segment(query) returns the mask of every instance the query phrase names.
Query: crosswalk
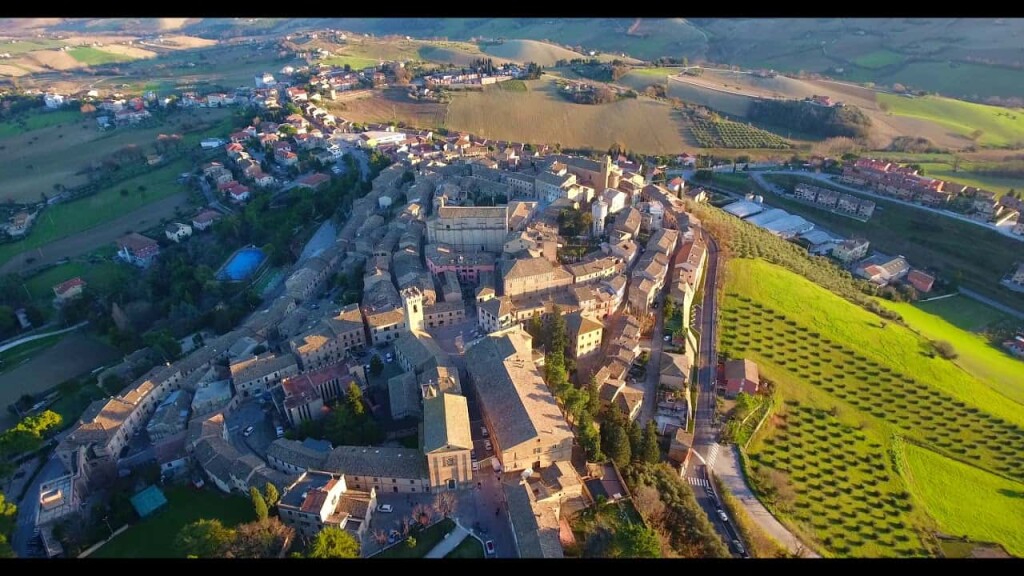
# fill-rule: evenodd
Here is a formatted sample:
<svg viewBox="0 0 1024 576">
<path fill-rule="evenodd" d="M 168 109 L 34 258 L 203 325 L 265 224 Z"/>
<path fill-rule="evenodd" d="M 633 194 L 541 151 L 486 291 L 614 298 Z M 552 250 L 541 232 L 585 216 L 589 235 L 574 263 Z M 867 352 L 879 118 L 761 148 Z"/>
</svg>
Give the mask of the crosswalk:
<svg viewBox="0 0 1024 576">
<path fill-rule="evenodd" d="M 704 478 L 700 478 L 687 476 L 686 478 L 689 484 L 694 486 L 705 487 L 705 488 L 709 486 L 708 481 Z"/>
<path fill-rule="evenodd" d="M 709 468 L 714 469 L 714 465 L 718 455 L 721 444 L 715 443 L 710 448 L 708 452 L 708 457 L 706 461 Z"/>
</svg>

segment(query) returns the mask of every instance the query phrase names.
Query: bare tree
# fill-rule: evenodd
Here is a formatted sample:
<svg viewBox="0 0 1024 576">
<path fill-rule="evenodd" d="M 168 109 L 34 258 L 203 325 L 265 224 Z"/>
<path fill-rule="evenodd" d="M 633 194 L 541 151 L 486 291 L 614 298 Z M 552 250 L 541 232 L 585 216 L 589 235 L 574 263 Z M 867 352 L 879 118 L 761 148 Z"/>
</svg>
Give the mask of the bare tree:
<svg viewBox="0 0 1024 576">
<path fill-rule="evenodd" d="M 665 505 L 661 500 L 657 489 L 652 486 L 644 485 L 634 492 L 633 502 L 637 510 L 646 521 L 653 525 L 660 525 L 662 520 L 665 509 Z"/>
<path fill-rule="evenodd" d="M 444 491 L 436 493 L 434 501 L 434 507 L 437 511 L 440 514 L 446 518 L 451 516 L 454 512 L 457 502 L 456 498 L 453 492 Z"/>
<path fill-rule="evenodd" d="M 378 545 L 383 546 L 387 544 L 387 540 L 388 538 L 387 534 L 384 530 L 378 529 L 372 532 L 374 540 Z"/>
</svg>

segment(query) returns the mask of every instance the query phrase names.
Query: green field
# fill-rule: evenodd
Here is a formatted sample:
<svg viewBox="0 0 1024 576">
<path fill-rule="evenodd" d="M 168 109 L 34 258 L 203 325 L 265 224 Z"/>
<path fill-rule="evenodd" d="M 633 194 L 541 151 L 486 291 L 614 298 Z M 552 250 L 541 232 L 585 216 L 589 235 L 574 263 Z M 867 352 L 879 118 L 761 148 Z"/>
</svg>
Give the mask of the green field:
<svg viewBox="0 0 1024 576">
<path fill-rule="evenodd" d="M 155 201 L 183 191 L 182 186 L 175 181 L 180 173 L 190 170 L 191 164 L 187 159 L 183 158 L 151 172 L 124 181 L 83 199 L 52 206 L 39 215 L 29 235 L 25 240 L 0 246 L 0 264 L 15 255 L 102 224 Z M 127 191 L 126 195 L 121 194 L 121 190 Z"/>
<path fill-rule="evenodd" d="M 934 122 L 969 138 L 978 129 L 982 134 L 977 139 L 978 145 L 1002 147 L 1024 147 L 1024 111 L 980 104 L 933 96 L 909 98 L 897 95 L 878 93 L 877 98 L 878 102 L 887 106 L 889 112 L 895 115 L 922 119 Z"/>
<path fill-rule="evenodd" d="M 0 138 L 13 136 L 34 130 L 62 124 L 71 124 L 81 121 L 83 117 L 78 110 L 55 110 L 53 111 L 41 111 L 33 112 L 24 117 L 24 123 L 4 122 L 0 124 Z"/>
<path fill-rule="evenodd" d="M 853 59 L 853 63 L 861 67 L 874 70 L 897 64 L 903 61 L 904 57 L 900 54 L 889 50 L 881 49 L 869 53 L 863 54 Z"/>
<path fill-rule="evenodd" d="M 991 96 L 1018 96 L 1024 92 L 1024 71 L 1016 69 L 978 64 L 922 61 L 908 63 L 892 71 L 887 71 L 881 74 L 870 71 L 870 75 L 862 80 L 854 81 L 871 81 L 882 84 L 900 83 L 914 89 L 918 88 L 956 98 L 985 98 Z"/>
<path fill-rule="evenodd" d="M 912 492 L 927 511 L 937 521 L 940 531 L 956 536 L 967 536 L 976 541 L 1000 543 L 1014 556 L 1024 557 L 1024 484 L 1008 480 L 949 459 L 928 450 L 908 444 L 903 451 Z"/>
<path fill-rule="evenodd" d="M 125 272 L 125 268 L 117 263 L 106 261 L 97 264 L 76 261 L 55 266 L 31 277 L 24 282 L 26 288 L 36 301 L 42 303 L 48 303 L 55 297 L 51 287 L 75 277 L 82 277 L 90 287 L 106 291 L 114 285 Z"/>
<path fill-rule="evenodd" d="M 349 65 L 352 69 L 357 71 L 370 66 L 377 66 L 380 60 L 376 59 L 354 56 L 339 55 L 341 56 L 335 56 L 322 60 L 325 64 L 336 66 L 342 66 Z"/>
<path fill-rule="evenodd" d="M 899 433 L 958 460 L 970 462 L 1004 476 L 1024 478 L 1023 409 L 953 363 L 927 355 L 925 341 L 906 328 L 881 319 L 790 272 L 761 260 L 735 259 L 728 263 L 726 289 L 721 316 L 721 352 L 732 358 L 749 358 L 758 363 L 762 375 L 776 384 L 786 402 L 750 444 L 751 476 L 765 502 L 784 522 L 828 556 L 910 556 L 935 554 L 929 538 L 920 536 L 934 524 L 909 498 L 908 489 L 889 455 L 892 434 Z"/>
<path fill-rule="evenodd" d="M 727 295 L 723 303 L 721 343 L 731 357 L 752 356 L 757 362 L 772 365 L 848 403 L 852 408 L 903 430 L 906 435 L 960 459 L 971 459 L 978 465 L 1002 474 L 1024 477 L 1024 467 L 1011 462 L 1024 462 L 1024 447 L 1008 439 L 1024 436 L 1024 406 L 1009 401 L 984 381 L 950 361 L 931 356 L 928 341 L 904 327 L 888 321 L 882 326 L 882 319 L 791 272 L 761 260 L 738 259 L 729 263 Z"/>
<path fill-rule="evenodd" d="M 910 328 L 928 339 L 948 341 L 953 345 L 959 356 L 953 361 L 958 365 L 994 390 L 1004 395 L 1010 401 L 1024 406 L 1024 362 L 1009 355 L 994 346 L 983 336 L 963 330 L 939 316 L 924 310 L 913 304 L 899 303 L 879 299 L 880 304 L 900 314 Z M 957 295 L 956 299 L 965 298 Z"/>
<path fill-rule="evenodd" d="M 91 558 L 169 558 L 180 557 L 174 546 L 174 541 L 181 528 L 200 519 L 219 519 L 227 528 L 254 520 L 255 516 L 249 499 L 220 493 L 214 488 L 198 490 L 182 486 L 163 488 L 169 504 L 149 518 L 140 521 L 92 554 Z"/>
<path fill-rule="evenodd" d="M 817 224 L 845 237 L 862 236 L 870 240 L 873 248 L 887 254 L 902 254 L 916 267 L 935 270 L 943 279 L 958 280 L 964 286 L 1016 309 L 1024 310 L 1024 295 L 1012 292 L 1000 286 L 999 282 L 1019 258 L 1021 243 L 997 232 L 939 214 L 872 197 L 877 207 L 867 223 L 830 213 L 764 190 L 765 197 L 771 205 L 805 217 Z M 791 190 L 795 183 L 804 182 L 820 186 L 822 182 L 783 175 L 769 175 L 764 178 Z"/>
<path fill-rule="evenodd" d="M 128 56 L 104 51 L 96 48 L 88 47 L 79 47 L 68 50 L 67 53 L 80 62 L 87 65 L 92 66 L 118 62 L 127 62 L 135 59 Z"/>
<path fill-rule="evenodd" d="M 19 54 L 40 50 L 45 50 L 56 49 L 65 45 L 61 40 L 41 39 L 6 41 L 0 45 L 0 52 L 9 53 L 13 56 Z"/>
<path fill-rule="evenodd" d="M 972 299 L 960 295 L 927 302 L 919 302 L 914 306 L 940 318 L 951 324 L 969 332 L 979 332 L 986 328 L 1007 320 L 1007 315 L 1000 311 Z"/>
</svg>

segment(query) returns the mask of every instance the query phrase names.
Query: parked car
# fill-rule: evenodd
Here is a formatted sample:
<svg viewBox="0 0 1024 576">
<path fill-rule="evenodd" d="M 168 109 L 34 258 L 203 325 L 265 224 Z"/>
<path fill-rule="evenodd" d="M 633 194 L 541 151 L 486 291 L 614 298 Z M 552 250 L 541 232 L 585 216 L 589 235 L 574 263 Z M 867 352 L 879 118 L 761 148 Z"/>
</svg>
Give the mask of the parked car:
<svg viewBox="0 0 1024 576">
<path fill-rule="evenodd" d="M 276 437 L 278 438 L 282 438 L 284 436 L 285 432 L 284 427 L 278 424 L 275 428 Z"/>
<path fill-rule="evenodd" d="M 377 507 L 377 511 L 380 512 L 385 513 L 389 513 L 393 512 L 393 506 L 389 504 L 382 504 Z"/>
<path fill-rule="evenodd" d="M 386 355 L 385 360 L 387 363 L 391 363 L 392 362 L 394 358 L 392 353 L 390 352 L 389 351 Z"/>
<path fill-rule="evenodd" d="M 742 544 L 738 539 L 734 539 L 732 542 L 733 549 L 739 554 L 743 555 L 746 553 L 745 549 Z"/>
<path fill-rule="evenodd" d="M 489 555 L 494 555 L 495 553 L 495 548 L 493 540 L 489 540 L 485 542 L 485 546 L 486 552 Z"/>
<path fill-rule="evenodd" d="M 489 440 L 485 440 L 485 445 L 484 443 L 485 450 L 490 451 L 494 448 Z"/>
<path fill-rule="evenodd" d="M 664 342 L 670 342 L 672 339 L 671 335 L 665 335 L 663 339 Z"/>
<path fill-rule="evenodd" d="M 471 467 L 473 471 L 479 471 L 479 463 L 478 461 L 474 459 L 471 463 Z"/>
<path fill-rule="evenodd" d="M 489 435 L 489 433 L 486 427 L 481 427 L 481 431 L 484 438 L 487 438 Z"/>
<path fill-rule="evenodd" d="M 243 435 L 244 437 L 248 437 L 252 434 L 254 430 L 254 426 L 250 425 L 243 431 Z"/>
<path fill-rule="evenodd" d="M 718 512 L 719 516 L 723 522 L 728 522 L 729 520 L 727 514 L 723 511 L 719 509 Z"/>
</svg>

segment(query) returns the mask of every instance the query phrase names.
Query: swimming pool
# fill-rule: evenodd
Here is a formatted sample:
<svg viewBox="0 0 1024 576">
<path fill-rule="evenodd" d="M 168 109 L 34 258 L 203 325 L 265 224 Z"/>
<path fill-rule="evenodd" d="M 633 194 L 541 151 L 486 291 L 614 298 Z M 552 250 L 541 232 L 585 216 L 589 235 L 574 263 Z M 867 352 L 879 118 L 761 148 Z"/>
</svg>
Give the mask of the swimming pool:
<svg viewBox="0 0 1024 576">
<path fill-rule="evenodd" d="M 217 280 L 228 281 L 242 281 L 250 278 L 265 260 L 266 256 L 260 248 L 251 247 L 240 249 L 234 253 L 222 267 L 217 276 Z"/>
</svg>

